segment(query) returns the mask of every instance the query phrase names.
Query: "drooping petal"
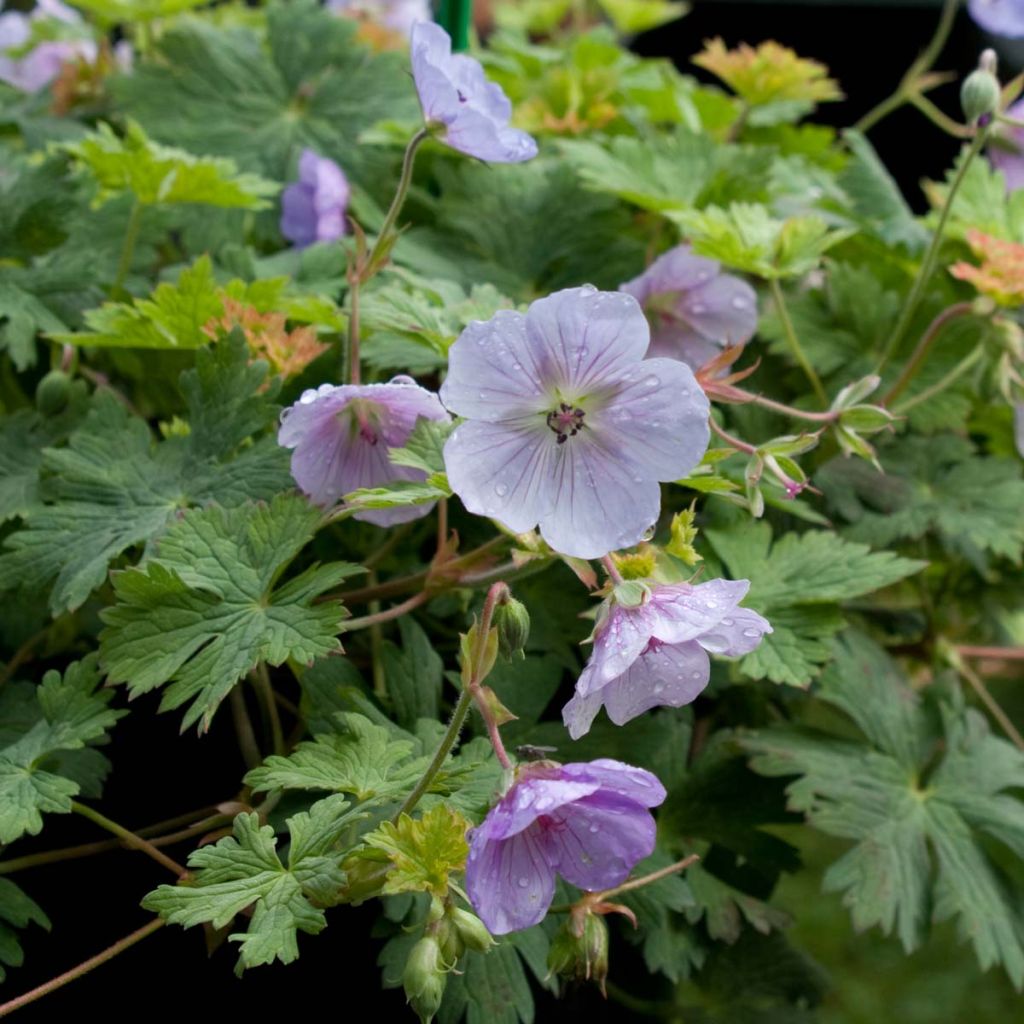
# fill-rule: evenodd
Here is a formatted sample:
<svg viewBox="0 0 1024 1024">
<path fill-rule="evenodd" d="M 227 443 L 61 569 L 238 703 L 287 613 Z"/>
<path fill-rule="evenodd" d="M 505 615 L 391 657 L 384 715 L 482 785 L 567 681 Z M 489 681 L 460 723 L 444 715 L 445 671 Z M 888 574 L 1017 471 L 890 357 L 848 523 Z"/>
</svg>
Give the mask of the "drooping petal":
<svg viewBox="0 0 1024 1024">
<path fill-rule="evenodd" d="M 536 141 L 525 131 L 497 123 L 486 115 L 474 110 L 468 110 L 461 113 L 448 128 L 444 139 L 452 148 L 486 162 L 497 163 L 517 163 L 529 160 L 536 156 L 538 151 Z"/>
<path fill-rule="evenodd" d="M 972 19 L 984 29 L 995 35 L 1014 39 L 1024 37 L 1024 7 L 1019 0 L 968 0 L 968 10 Z"/>
<path fill-rule="evenodd" d="M 570 883 L 586 890 L 600 890 L 618 885 L 625 881 L 635 864 L 653 852 L 656 838 L 655 820 L 647 809 L 628 797 L 602 789 L 602 791 L 565 807 L 551 816 L 552 824 L 546 830 L 546 837 L 556 870 Z"/>
<path fill-rule="evenodd" d="M 706 650 L 712 653 L 737 656 L 749 653 L 759 645 L 765 634 L 774 632 L 767 620 L 755 611 L 745 608 L 736 608 L 727 616 L 722 618 L 714 628 L 698 637 L 697 642 Z"/>
<path fill-rule="evenodd" d="M 571 763 L 560 766 L 560 772 L 563 778 L 597 783 L 600 788 L 630 799 L 646 807 L 658 806 L 666 799 L 666 789 L 652 772 L 609 758 L 600 758 L 592 761 Z"/>
<path fill-rule="evenodd" d="M 746 580 L 713 579 L 699 585 L 673 584 L 653 588 L 651 603 L 656 610 L 656 620 L 651 632 L 652 636 L 665 643 L 682 643 L 717 629 L 723 618 L 731 615 L 749 590 L 750 583 Z"/>
<path fill-rule="evenodd" d="M 689 245 L 681 244 L 663 253 L 639 276 L 619 286 L 623 290 L 635 296 L 642 305 L 646 305 L 649 299 L 661 295 L 686 292 L 700 287 L 713 279 L 720 272 L 720 265 L 717 261 L 695 255 Z"/>
<path fill-rule="evenodd" d="M 661 481 L 678 479 L 687 475 L 702 459 L 709 441 L 709 401 L 688 365 L 671 359 L 648 359 L 629 372 L 614 397 L 606 407 L 588 415 L 588 424 L 614 452 L 617 462 L 630 465 L 643 476 Z"/>
<path fill-rule="evenodd" d="M 625 293 L 600 292 L 592 286 L 585 286 L 561 290 L 531 304 L 526 315 L 526 327 L 535 366 L 540 379 L 558 390 L 566 400 L 575 402 L 595 391 L 606 392 L 612 383 L 636 368 L 636 364 L 646 353 L 650 341 L 648 324 L 636 300 Z"/>
<path fill-rule="evenodd" d="M 549 814 L 558 808 L 595 792 L 602 785 L 598 780 L 564 775 L 561 765 L 554 769 L 539 763 L 522 769 L 518 780 L 489 813 L 479 831 L 491 840 L 507 839 L 527 829 L 539 816 Z"/>
<path fill-rule="evenodd" d="M 721 274 L 689 293 L 680 305 L 684 318 L 707 340 L 723 346 L 746 343 L 756 331 L 758 317 L 756 292 L 746 281 L 732 275 Z"/>
<path fill-rule="evenodd" d="M 537 825 L 504 840 L 487 839 L 479 829 L 472 834 L 466 868 L 466 891 L 475 910 L 490 932 L 499 935 L 531 927 L 543 919 L 553 898 L 555 885 L 555 873 L 546 850 L 545 838 Z"/>
<path fill-rule="evenodd" d="M 562 710 L 562 721 L 572 739 L 577 740 L 588 733 L 595 718 L 604 704 L 604 688 L 599 688 L 590 693 L 581 693 L 578 688 L 573 696 L 564 706 Z"/>
<path fill-rule="evenodd" d="M 599 689 L 608 681 L 623 674 L 646 648 L 658 623 L 657 606 L 650 601 L 640 606 L 627 608 L 616 604 L 612 605 L 605 621 L 596 634 L 591 657 L 577 684 L 577 693 L 586 694 Z"/>
<path fill-rule="evenodd" d="M 499 423 L 470 420 L 459 425 L 445 443 L 444 460 L 450 486 L 471 513 L 497 519 L 514 532 L 523 532 L 532 528 L 549 513 L 555 500 L 555 476 L 552 466 L 554 438 L 542 421 L 532 425 L 522 420 Z"/>
<path fill-rule="evenodd" d="M 623 725 L 644 712 L 659 706 L 679 707 L 691 703 L 708 684 L 710 673 L 710 665 L 707 653 L 696 640 L 680 644 L 656 644 L 642 654 L 623 675 L 605 685 L 601 693 L 608 716 L 615 725 Z"/>
</svg>

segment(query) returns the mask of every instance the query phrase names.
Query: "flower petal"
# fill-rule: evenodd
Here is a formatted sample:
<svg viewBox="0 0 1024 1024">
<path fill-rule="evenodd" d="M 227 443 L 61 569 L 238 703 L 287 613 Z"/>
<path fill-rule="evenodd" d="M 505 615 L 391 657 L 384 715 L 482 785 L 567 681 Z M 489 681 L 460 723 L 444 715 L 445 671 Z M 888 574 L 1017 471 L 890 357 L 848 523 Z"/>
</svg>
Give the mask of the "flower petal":
<svg viewBox="0 0 1024 1024">
<path fill-rule="evenodd" d="M 680 643 L 700 637 L 712 630 L 717 631 L 723 619 L 732 615 L 749 589 L 750 583 L 746 580 L 713 579 L 699 585 L 675 584 L 655 587 L 650 603 L 656 611 L 657 618 L 650 634 L 665 643 Z"/>
<path fill-rule="evenodd" d="M 601 785 L 600 780 L 564 775 L 563 766 L 553 768 L 548 765 L 538 764 L 521 769 L 518 780 L 492 809 L 478 831 L 493 840 L 506 839 L 530 827 L 539 816 L 548 815 L 562 806 L 595 792 Z"/>
<path fill-rule="evenodd" d="M 759 645 L 765 634 L 774 632 L 767 620 L 755 611 L 745 608 L 736 608 L 730 615 L 722 618 L 713 631 L 700 635 L 696 641 L 708 652 L 733 656 L 738 656 L 749 653 Z"/>
<path fill-rule="evenodd" d="M 754 289 L 745 281 L 732 275 L 721 274 L 699 288 L 692 291 L 683 299 L 678 307 L 686 321 L 707 340 L 723 346 L 746 343 L 756 331 L 758 318 L 757 299 Z"/>
<path fill-rule="evenodd" d="M 555 874 L 546 849 L 546 839 L 538 825 L 507 839 L 497 841 L 486 838 L 480 828 L 471 833 L 470 850 L 466 866 L 466 891 L 475 910 L 490 932 L 499 935 L 531 927 L 543 919 L 554 896 Z"/>
<path fill-rule="evenodd" d="M 604 688 L 599 688 L 591 693 L 581 693 L 578 689 L 574 695 L 564 706 L 562 710 L 562 720 L 572 739 L 577 740 L 588 733 L 594 720 L 604 703 Z"/>
<path fill-rule="evenodd" d="M 585 890 L 600 890 L 618 885 L 625 881 L 635 864 L 653 852 L 656 838 L 655 820 L 647 809 L 628 797 L 604 790 L 580 800 L 551 815 L 552 825 L 546 832 L 547 844 L 557 871 L 569 882 Z"/>
<path fill-rule="evenodd" d="M 710 661 L 699 642 L 691 641 L 681 644 L 658 644 L 642 654 L 624 674 L 609 683 L 600 691 L 609 719 L 617 725 L 622 725 L 652 708 L 660 706 L 679 707 L 691 703 L 708 684 L 710 672 Z"/>
<path fill-rule="evenodd" d="M 584 694 L 600 689 L 607 682 L 623 674 L 646 648 L 658 625 L 658 606 L 650 601 L 637 607 L 627 608 L 613 603 L 604 622 L 595 636 L 592 654 L 577 684 L 577 693 Z"/>
<path fill-rule="evenodd" d="M 576 762 L 562 765 L 559 770 L 563 778 L 597 783 L 601 788 L 628 798 L 646 807 L 652 807 L 661 804 L 667 796 L 664 786 L 652 772 L 609 758 L 600 758 L 589 762 Z"/>
</svg>

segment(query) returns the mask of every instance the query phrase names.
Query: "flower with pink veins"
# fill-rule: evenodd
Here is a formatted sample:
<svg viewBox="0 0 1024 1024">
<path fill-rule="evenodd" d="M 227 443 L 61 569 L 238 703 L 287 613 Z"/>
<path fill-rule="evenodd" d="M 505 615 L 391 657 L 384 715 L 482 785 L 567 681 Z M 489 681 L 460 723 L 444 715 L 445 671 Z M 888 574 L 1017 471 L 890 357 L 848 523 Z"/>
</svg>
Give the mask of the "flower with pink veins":
<svg viewBox="0 0 1024 1024">
<path fill-rule="evenodd" d="M 329 384 L 305 391 L 297 402 L 283 412 L 278 443 L 293 450 L 290 472 L 301 490 L 317 504 L 330 507 L 344 495 L 361 488 L 383 486 L 399 480 L 422 481 L 427 477 L 424 471 L 391 463 L 388 449 L 405 445 L 419 418 L 448 421 L 449 417 L 435 394 L 419 386 L 408 376 L 399 376 L 384 384 L 334 386 Z M 359 511 L 353 517 L 386 527 L 425 516 L 434 505 L 426 504 Z"/>
<path fill-rule="evenodd" d="M 488 814 L 482 825 L 471 833 L 466 872 L 466 889 L 474 908 L 491 933 L 500 935 L 530 927 L 542 921 L 554 897 L 556 874 L 583 890 L 598 891 L 622 884 L 636 863 L 653 853 L 657 828 L 649 809 L 665 801 L 666 791 L 654 774 L 607 758 L 585 763 L 536 762 L 519 768 L 515 782 Z"/>
<path fill-rule="evenodd" d="M 748 283 L 733 275 L 722 273 L 719 262 L 694 255 L 688 245 L 681 244 L 661 255 L 639 276 L 619 286 L 620 290 L 631 294 L 639 301 L 650 321 L 652 333 L 650 355 L 680 359 L 696 371 L 726 347 L 745 344 L 756 331 L 758 315 L 756 293 Z"/>
<path fill-rule="evenodd" d="M 656 706 L 678 707 L 692 702 L 708 684 L 710 672 L 709 653 L 737 656 L 751 652 L 773 628 L 759 613 L 738 606 L 749 590 L 749 581 L 716 579 L 700 584 L 652 584 L 644 602 L 635 606 L 624 606 L 611 599 L 596 627 L 592 656 L 576 684 L 576 693 L 563 709 L 563 721 L 574 740 L 586 734 L 602 705 L 613 723 L 621 725 Z"/>
<path fill-rule="evenodd" d="M 445 443 L 444 458 L 450 485 L 470 512 L 496 519 L 518 534 L 539 526 L 542 537 L 556 552 L 589 559 L 638 543 L 659 517 L 660 482 L 683 478 L 701 461 L 709 440 L 709 403 L 689 366 L 672 359 L 644 359 L 649 343 L 649 326 L 635 298 L 621 293 L 608 293 L 586 286 L 560 291 L 532 303 L 525 314 L 503 309 L 488 321 L 471 323 L 449 350 L 449 373 L 439 393 L 448 410 L 465 418 Z"/>
</svg>

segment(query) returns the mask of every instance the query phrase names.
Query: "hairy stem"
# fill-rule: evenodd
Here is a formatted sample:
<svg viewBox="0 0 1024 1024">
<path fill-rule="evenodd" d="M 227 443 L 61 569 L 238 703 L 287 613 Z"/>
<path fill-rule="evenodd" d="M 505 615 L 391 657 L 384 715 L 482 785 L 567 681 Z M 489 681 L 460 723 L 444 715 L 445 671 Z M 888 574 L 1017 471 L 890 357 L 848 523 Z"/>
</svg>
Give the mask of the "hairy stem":
<svg viewBox="0 0 1024 1024">
<path fill-rule="evenodd" d="M 968 681 L 974 691 L 1007 736 L 1019 750 L 1024 751 L 1024 738 L 1015 726 L 1006 713 L 991 694 L 980 676 L 971 668 L 961 662 L 957 667 L 959 674 Z"/>
<path fill-rule="evenodd" d="M 991 646 L 959 645 L 955 648 L 959 654 L 967 657 L 1004 660 L 1024 660 L 1024 647 L 1018 646 L 1009 647 Z"/>
<path fill-rule="evenodd" d="M 0 1005 L 0 1017 L 6 1016 L 64 986 L 114 958 L 163 926 L 165 922 L 159 916 L 134 932 L 110 946 L 98 954 L 45 983 L 14 999 Z"/>
<path fill-rule="evenodd" d="M 136 198 L 130 211 L 120 256 L 111 292 L 115 295 L 120 291 L 130 271 L 141 225 L 143 206 Z"/>
<path fill-rule="evenodd" d="M 692 854 L 679 861 L 641 877 L 630 879 L 618 886 L 595 894 L 597 898 L 604 900 L 641 887 L 648 885 L 661 879 L 680 872 L 697 862 L 700 858 L 698 854 Z"/>
<path fill-rule="evenodd" d="M 348 383 L 355 385 L 359 385 L 361 381 L 360 328 L 360 286 L 359 273 L 349 275 L 349 315 L 347 333 L 346 375 Z"/>
<path fill-rule="evenodd" d="M 253 673 L 253 684 L 260 701 L 261 710 L 270 728 L 273 752 L 278 755 L 282 755 L 286 752 L 283 731 L 273 687 L 268 668 L 265 662 L 260 662 Z"/>
<path fill-rule="evenodd" d="M 247 768 L 252 769 L 261 764 L 263 759 L 248 710 L 246 706 L 244 693 L 240 685 L 235 685 L 230 691 L 229 700 L 233 722 L 240 751 Z"/>
<path fill-rule="evenodd" d="M 602 564 L 605 568 L 611 581 L 616 585 L 623 582 L 623 578 L 614 561 L 610 554 L 601 557 Z"/>
<path fill-rule="evenodd" d="M 897 380 L 881 400 L 881 405 L 887 405 L 899 397 L 914 378 L 938 337 L 948 323 L 957 318 L 972 313 L 974 308 L 971 302 L 960 302 L 949 307 L 937 315 L 923 334 Z"/>
<path fill-rule="evenodd" d="M 816 394 L 823 404 L 828 404 L 827 395 L 820 379 L 810 362 L 800 342 L 791 319 L 781 286 L 778 279 L 773 278 L 770 282 L 771 291 L 776 306 L 787 342 L 795 359 L 801 367 Z"/>
<path fill-rule="evenodd" d="M 953 384 L 979 361 L 984 354 L 984 350 L 980 345 L 973 349 L 951 370 L 933 385 L 893 406 L 893 412 L 903 414 L 918 405 L 941 393 Z"/>
<path fill-rule="evenodd" d="M 966 176 L 966 172 L 984 144 L 987 133 L 986 128 L 979 128 L 972 142 L 967 148 L 941 209 L 937 226 L 916 277 L 877 366 L 874 371 L 879 374 L 896 352 L 919 306 L 936 265 L 947 222 L 958 191 Z"/>
<path fill-rule="evenodd" d="M 799 409 L 771 399 L 766 396 L 729 385 L 722 387 L 711 381 L 704 385 L 705 392 L 713 399 L 732 404 L 753 404 L 788 417 L 819 423 L 830 423 L 836 421 L 842 415 L 840 410 L 814 411 Z"/>
<path fill-rule="evenodd" d="M 72 811 L 88 819 L 100 827 L 124 840 L 129 846 L 146 853 L 154 860 L 180 877 L 184 876 L 187 872 L 186 868 L 162 852 L 149 841 L 134 833 L 89 807 L 72 800 L 71 805 Z"/>
<path fill-rule="evenodd" d="M 759 453 L 756 447 L 728 433 L 725 429 L 718 425 L 713 417 L 709 417 L 709 423 L 712 430 L 728 445 L 739 451 L 749 455 L 755 455 Z"/>
<path fill-rule="evenodd" d="M 397 618 L 423 604 L 432 596 L 431 592 L 425 590 L 417 593 L 403 602 L 379 612 L 360 617 L 349 619 L 343 623 L 345 633 L 374 626 Z"/>
</svg>

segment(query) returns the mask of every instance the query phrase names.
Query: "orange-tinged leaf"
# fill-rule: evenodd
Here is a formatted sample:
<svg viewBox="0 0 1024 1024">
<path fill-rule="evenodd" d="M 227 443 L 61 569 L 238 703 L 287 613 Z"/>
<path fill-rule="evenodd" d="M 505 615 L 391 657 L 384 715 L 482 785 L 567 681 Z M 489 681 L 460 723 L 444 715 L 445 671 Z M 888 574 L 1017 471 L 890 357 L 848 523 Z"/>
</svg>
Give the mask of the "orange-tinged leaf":
<svg viewBox="0 0 1024 1024">
<path fill-rule="evenodd" d="M 995 238 L 975 229 L 969 229 L 965 235 L 973 253 L 981 260 L 980 267 L 962 260 L 949 268 L 951 274 L 958 279 L 969 282 L 982 294 L 992 299 L 1001 306 L 1015 307 L 1024 303 L 1024 245 Z"/>
</svg>

